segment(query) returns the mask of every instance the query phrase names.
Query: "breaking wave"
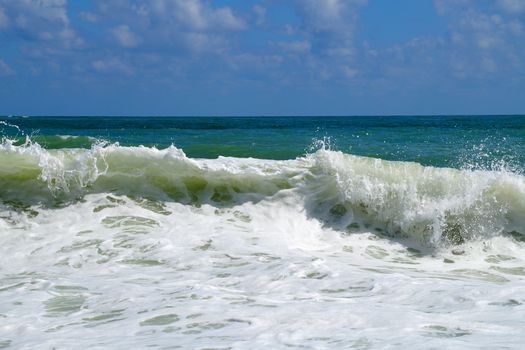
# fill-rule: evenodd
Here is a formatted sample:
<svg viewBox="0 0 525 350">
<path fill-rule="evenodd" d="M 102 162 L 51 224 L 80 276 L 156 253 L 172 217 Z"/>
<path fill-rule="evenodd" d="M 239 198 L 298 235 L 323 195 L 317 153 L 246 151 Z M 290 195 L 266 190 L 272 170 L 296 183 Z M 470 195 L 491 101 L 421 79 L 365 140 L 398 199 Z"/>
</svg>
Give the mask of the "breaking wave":
<svg viewBox="0 0 525 350">
<path fill-rule="evenodd" d="M 345 234 L 374 231 L 390 236 L 412 238 L 434 246 L 446 242 L 455 244 L 474 239 L 482 239 L 506 233 L 525 234 L 525 179 L 522 175 L 506 171 L 462 170 L 446 168 L 425 167 L 417 163 L 391 161 L 357 156 L 324 149 L 297 159 L 284 161 L 222 157 L 215 159 L 194 159 L 187 157 L 183 151 L 173 146 L 163 150 L 145 147 L 122 147 L 116 144 L 94 143 L 90 149 L 66 148 L 51 150 L 29 140 L 24 145 L 16 145 L 13 141 L 5 140 L 0 147 L 0 200 L 3 206 L 22 206 L 49 207 L 64 206 L 79 200 L 92 193 L 113 193 L 198 206 L 206 204 L 219 207 L 232 206 L 247 202 L 271 201 L 286 207 L 289 198 L 302 202 L 302 209 L 311 217 Z"/>
</svg>

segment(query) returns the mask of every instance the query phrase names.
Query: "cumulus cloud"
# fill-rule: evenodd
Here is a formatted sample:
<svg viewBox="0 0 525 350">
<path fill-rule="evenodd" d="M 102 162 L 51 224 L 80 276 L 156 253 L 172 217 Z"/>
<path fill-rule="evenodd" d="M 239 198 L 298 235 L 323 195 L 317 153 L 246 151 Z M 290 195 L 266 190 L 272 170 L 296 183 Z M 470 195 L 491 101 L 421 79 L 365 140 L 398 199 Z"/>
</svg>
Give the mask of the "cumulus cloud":
<svg viewBox="0 0 525 350">
<path fill-rule="evenodd" d="M 471 0 L 434 0 L 434 5 L 438 14 L 443 15 L 445 15 L 455 11 L 461 11 L 468 7 L 469 6 L 471 6 Z"/>
<path fill-rule="evenodd" d="M 520 64 L 516 57 L 522 56 L 525 49 L 522 38 L 523 32 L 522 24 L 517 20 L 502 14 L 500 10 L 504 8 L 507 12 L 517 13 L 521 11 L 521 5 L 525 6 L 525 1 L 505 0 L 499 0 L 492 3 L 493 6 L 480 7 L 477 2 L 470 0 L 434 0 L 437 12 L 447 21 L 450 33 L 449 44 L 445 49 L 449 54 L 452 67 L 460 77 L 474 76 L 479 77 L 485 74 L 491 74 L 511 67 L 515 68 Z"/>
<path fill-rule="evenodd" d="M 308 41 L 304 40 L 293 40 L 295 41 L 290 41 L 274 43 L 272 44 L 282 50 L 283 52 L 292 53 L 297 53 L 302 54 L 309 53 L 311 49 L 311 45 Z"/>
<path fill-rule="evenodd" d="M 255 15 L 256 20 L 256 24 L 259 26 L 263 25 L 266 21 L 267 9 L 264 7 L 258 4 L 257 4 L 252 7 L 252 10 Z"/>
<path fill-rule="evenodd" d="M 81 45 L 82 41 L 71 26 L 67 11 L 67 0 L 0 0 L 0 26 L 7 27 L 7 19 L 10 23 L 10 28 L 18 35 L 27 40 L 57 41 L 67 46 Z"/>
<path fill-rule="evenodd" d="M 317 31 L 328 31 L 337 32 L 351 24 L 355 18 L 355 12 L 353 11 L 357 5 L 364 5 L 368 2 L 364 0 L 303 0 L 297 1 L 297 5 L 302 9 L 304 16 L 304 23 L 310 30 Z"/>
<path fill-rule="evenodd" d="M 312 41 L 313 50 L 319 53 L 324 54 L 340 56 L 347 56 L 353 53 L 353 40 L 357 17 L 357 6 L 366 4 L 367 0 L 300 0 L 295 3 L 298 8 L 301 16 L 301 27 L 304 32 Z"/>
<path fill-rule="evenodd" d="M 130 30 L 129 26 L 125 25 L 122 25 L 115 27 L 110 30 L 112 34 L 119 44 L 124 47 L 131 48 L 138 46 L 141 42 L 141 38 L 135 34 Z"/>
<path fill-rule="evenodd" d="M 99 20 L 99 17 L 94 13 L 85 11 L 81 11 L 79 14 L 79 17 L 83 20 L 88 22 L 95 23 Z"/>
<path fill-rule="evenodd" d="M 509 13 L 515 14 L 519 14 L 525 12 L 525 1 L 523 0 L 497 0 L 498 4 L 501 8 Z"/>
<path fill-rule="evenodd" d="M 342 67 L 342 72 L 348 79 L 352 79 L 356 77 L 359 73 L 360 72 L 356 69 L 349 67 Z"/>
<path fill-rule="evenodd" d="M 234 15 L 233 11 L 228 7 L 222 7 L 216 8 L 200 0 L 153 0 L 151 3 L 151 12 L 159 18 L 177 23 L 188 29 L 196 31 L 213 30 L 238 30 L 243 29 L 247 26 L 243 20 Z"/>
<path fill-rule="evenodd" d="M 97 0 L 99 12 L 106 18 L 113 17 L 129 23 L 133 22 L 142 24 L 145 28 L 153 29 L 162 26 L 175 27 L 180 30 L 205 32 L 208 31 L 233 31 L 245 29 L 247 26 L 245 21 L 241 17 L 237 16 L 231 8 L 226 6 L 222 7 L 216 7 L 210 1 L 196 0 L 122 0 L 111 2 Z"/>
<path fill-rule="evenodd" d="M 290 24 L 286 26 L 286 34 L 296 40 L 287 39 L 281 42 L 272 42 L 273 46 L 280 49 L 281 53 L 287 56 L 289 60 L 302 66 L 305 71 L 315 79 L 327 80 L 332 78 L 345 80 L 352 79 L 357 75 L 357 70 L 352 68 L 356 57 L 355 35 L 358 28 L 359 9 L 367 4 L 367 0 L 295 0 L 293 4 L 298 17 L 298 23 L 295 27 Z"/>
<path fill-rule="evenodd" d="M 112 58 L 96 60 L 92 62 L 92 66 L 94 70 L 100 73 L 115 74 L 121 74 L 130 75 L 134 72 L 128 65 L 123 62 L 118 58 L 112 56 Z"/>
<path fill-rule="evenodd" d="M 244 19 L 236 14 L 229 6 L 215 6 L 211 1 L 197 0 L 122 0 L 111 2 L 97 0 L 97 18 L 115 21 L 121 24 L 117 27 L 113 28 L 109 31 L 123 47 L 132 47 L 142 44 L 147 49 L 155 49 L 159 48 L 193 52 L 222 51 L 227 50 L 229 41 L 227 33 L 246 29 L 247 25 Z M 140 38 L 136 33 L 140 33 Z M 133 33 L 130 28 L 134 29 Z"/>
<path fill-rule="evenodd" d="M 1 6 L 0 9 L 0 29 L 5 28 L 7 28 L 9 25 L 9 20 L 6 14 L 4 9 Z"/>
<path fill-rule="evenodd" d="M 463 40 L 458 41 L 465 44 L 472 43 L 481 49 L 491 49 L 502 48 L 511 44 L 513 40 L 512 36 L 519 36 L 522 32 L 522 25 L 517 21 L 504 18 L 500 15 L 483 12 L 474 7 L 470 7 L 463 12 L 459 12 L 449 17 L 450 27 L 454 35 Z"/>
<path fill-rule="evenodd" d="M 15 74 L 15 72 L 7 63 L 0 59 L 0 76 L 10 76 Z"/>
<path fill-rule="evenodd" d="M 359 17 L 366 4 L 367 0 L 294 0 L 286 1 L 264 0 L 247 1 L 185 0 L 90 0 L 89 10 L 70 5 L 79 0 L 0 0 L 0 41 L 13 43 L 7 62 L 0 61 L 0 76 L 16 75 L 16 79 L 32 81 L 32 71 L 55 80 L 95 81 L 102 84 L 118 81 L 139 85 L 145 80 L 180 87 L 205 85 L 213 88 L 254 86 L 275 88 L 293 86 L 304 88 L 336 88 L 340 91 L 375 91 L 396 93 L 400 90 L 417 92 L 419 87 L 434 88 L 440 84 L 444 92 L 461 85 L 470 87 L 475 84 L 457 84 L 458 79 L 485 79 L 501 83 L 505 81 L 525 81 L 525 33 L 524 28 L 525 0 L 434 0 L 436 12 L 422 14 L 432 23 L 411 27 L 416 33 L 414 37 L 400 40 L 408 31 L 392 33 L 378 31 L 366 32 L 360 24 L 374 25 L 369 16 L 377 13 L 378 8 L 371 8 L 366 18 Z M 411 17 L 419 15 L 418 8 L 409 8 Z M 395 21 L 385 20 L 384 25 L 395 25 Z M 440 16 L 439 21 L 431 16 Z"/>
</svg>

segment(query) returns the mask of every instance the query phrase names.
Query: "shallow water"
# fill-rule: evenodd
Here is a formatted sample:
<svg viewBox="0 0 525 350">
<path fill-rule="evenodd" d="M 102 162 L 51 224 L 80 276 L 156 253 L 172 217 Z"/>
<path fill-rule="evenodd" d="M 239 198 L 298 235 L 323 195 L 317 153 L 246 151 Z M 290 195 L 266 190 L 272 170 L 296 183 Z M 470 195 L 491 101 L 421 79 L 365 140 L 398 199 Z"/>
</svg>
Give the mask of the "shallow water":
<svg viewBox="0 0 525 350">
<path fill-rule="evenodd" d="M 315 349 L 440 348 L 520 348 L 525 340 L 525 228 L 525 177 L 511 169 L 434 168 L 411 162 L 395 162 L 363 157 L 325 149 L 287 160 L 222 157 L 215 159 L 192 159 L 180 148 L 123 147 L 111 144 L 49 150 L 33 141 L 22 146 L 5 139 L 0 151 L 0 348 L 32 349 L 109 348 L 298 348 Z"/>
</svg>

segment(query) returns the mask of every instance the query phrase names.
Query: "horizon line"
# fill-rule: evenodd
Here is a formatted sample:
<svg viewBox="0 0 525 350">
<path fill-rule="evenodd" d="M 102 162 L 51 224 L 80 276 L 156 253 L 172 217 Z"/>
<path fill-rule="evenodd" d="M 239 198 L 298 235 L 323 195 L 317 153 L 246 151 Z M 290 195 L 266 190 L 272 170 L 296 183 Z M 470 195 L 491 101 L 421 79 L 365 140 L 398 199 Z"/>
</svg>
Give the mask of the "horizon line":
<svg viewBox="0 0 525 350">
<path fill-rule="evenodd" d="M 38 114 L 34 115 L 24 114 L 6 114 L 0 115 L 0 118 L 30 118 L 34 117 L 39 118 L 51 117 L 66 118 L 106 117 L 129 118 L 302 118 L 313 118 L 318 117 L 327 118 L 344 117 L 348 118 L 359 117 L 513 117 L 511 116 L 521 117 L 525 116 L 525 113 L 512 113 L 510 114 L 365 114 L 345 115 L 341 114 L 329 115 L 319 115 L 315 114 L 301 115 L 297 114 L 297 115 L 290 114 L 282 115 L 277 114 L 273 115 L 242 115 L 238 114 L 228 115 L 166 115 L 162 114 L 158 115 L 138 115 L 116 114 L 78 114 L 74 115 L 66 114 L 58 114 L 54 115 L 50 114 Z"/>
</svg>

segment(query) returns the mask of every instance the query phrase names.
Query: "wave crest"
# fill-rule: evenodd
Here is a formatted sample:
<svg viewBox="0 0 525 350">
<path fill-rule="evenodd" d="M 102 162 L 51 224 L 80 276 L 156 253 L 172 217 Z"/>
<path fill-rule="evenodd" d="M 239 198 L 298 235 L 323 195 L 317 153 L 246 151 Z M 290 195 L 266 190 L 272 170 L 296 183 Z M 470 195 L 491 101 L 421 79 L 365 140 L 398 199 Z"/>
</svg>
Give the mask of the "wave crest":
<svg viewBox="0 0 525 350">
<path fill-rule="evenodd" d="M 525 180 L 523 176 L 503 171 L 475 171 L 444 168 L 425 167 L 416 163 L 387 161 L 344 154 L 340 152 L 320 151 L 315 155 L 318 165 L 324 172 L 335 179 L 340 201 L 348 213 L 350 221 L 355 222 L 373 223 L 379 229 L 394 235 L 403 235 L 417 237 L 424 241 L 437 242 L 444 239 L 456 243 L 460 243 L 467 239 L 490 237 L 504 232 L 517 231 L 524 232 L 525 222 Z"/>
<path fill-rule="evenodd" d="M 106 192 L 151 198 L 161 201 L 175 201 L 194 205 L 209 204 L 217 206 L 229 206 L 264 200 L 279 202 L 286 196 L 292 196 L 303 203 L 303 209 L 313 218 L 347 233 L 375 230 L 394 236 L 406 236 L 435 245 L 441 242 L 461 243 L 470 239 L 484 238 L 512 231 L 525 232 L 525 178 L 521 175 L 504 171 L 478 171 L 425 167 L 416 163 L 388 161 L 351 155 L 322 149 L 308 156 L 286 161 L 280 161 L 245 158 L 191 159 L 174 146 L 161 150 L 145 147 L 121 147 L 117 145 L 94 144 L 90 149 L 70 149 L 48 150 L 31 141 L 19 147 L 6 140 L 0 147 L 0 198 L 1 202 L 14 201 L 28 205 L 64 205 L 88 194 Z"/>
</svg>

